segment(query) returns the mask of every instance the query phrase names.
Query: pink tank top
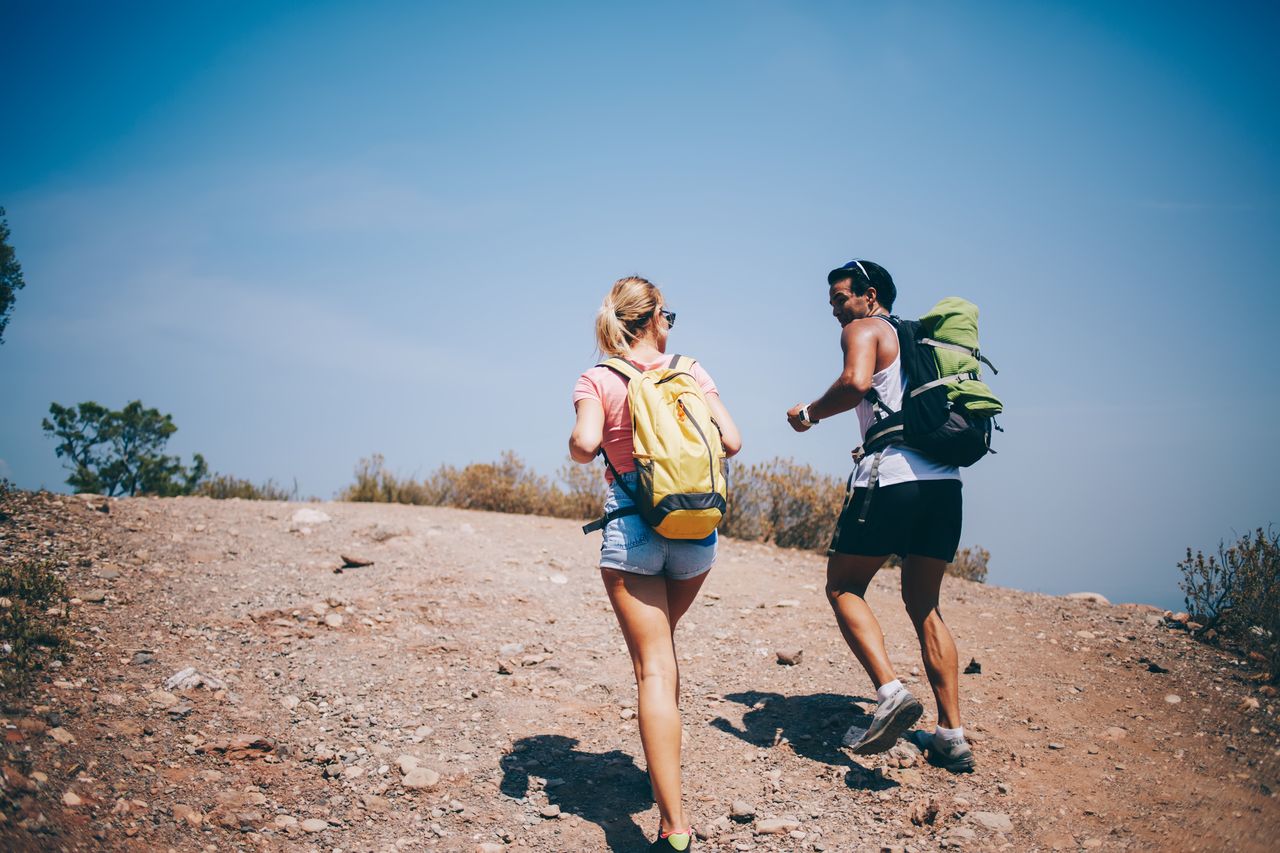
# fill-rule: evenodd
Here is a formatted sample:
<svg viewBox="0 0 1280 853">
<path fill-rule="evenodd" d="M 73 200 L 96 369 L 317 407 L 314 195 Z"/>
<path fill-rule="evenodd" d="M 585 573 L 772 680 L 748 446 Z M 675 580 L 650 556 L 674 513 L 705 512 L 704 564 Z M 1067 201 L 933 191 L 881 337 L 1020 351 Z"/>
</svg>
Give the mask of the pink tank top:
<svg viewBox="0 0 1280 853">
<path fill-rule="evenodd" d="M 627 379 L 608 367 L 594 366 L 579 376 L 573 391 L 573 404 L 585 399 L 594 399 L 600 402 L 604 411 L 603 448 L 609 460 L 619 473 L 634 471 L 631 413 L 627 395 Z M 718 393 L 714 380 L 696 361 L 691 371 L 705 394 Z M 662 359 L 649 363 L 633 362 L 643 370 L 653 369 L 669 363 L 673 356 L 665 355 Z M 606 479 L 612 481 L 612 475 L 606 470 Z"/>
</svg>

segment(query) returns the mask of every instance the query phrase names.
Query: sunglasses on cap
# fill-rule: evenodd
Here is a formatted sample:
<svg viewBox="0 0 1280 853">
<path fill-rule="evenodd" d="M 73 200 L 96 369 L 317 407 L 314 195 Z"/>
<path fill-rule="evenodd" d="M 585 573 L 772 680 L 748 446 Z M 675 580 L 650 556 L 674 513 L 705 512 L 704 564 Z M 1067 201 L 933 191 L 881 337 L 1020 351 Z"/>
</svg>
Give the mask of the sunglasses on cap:
<svg viewBox="0 0 1280 853">
<path fill-rule="evenodd" d="M 828 284 L 831 285 L 845 277 L 842 273 L 848 273 L 852 274 L 854 270 L 861 272 L 864 278 L 869 282 L 870 276 L 860 260 L 856 260 L 848 262 L 844 265 L 833 270 L 828 275 Z"/>
</svg>

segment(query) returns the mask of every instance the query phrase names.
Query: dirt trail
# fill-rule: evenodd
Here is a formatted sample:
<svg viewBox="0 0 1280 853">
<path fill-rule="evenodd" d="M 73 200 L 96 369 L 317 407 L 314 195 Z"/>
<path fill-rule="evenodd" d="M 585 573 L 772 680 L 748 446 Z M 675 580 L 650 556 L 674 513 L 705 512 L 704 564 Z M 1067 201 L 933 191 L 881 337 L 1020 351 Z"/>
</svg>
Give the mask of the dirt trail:
<svg viewBox="0 0 1280 853">
<path fill-rule="evenodd" d="M 594 566 L 599 542 L 569 521 L 395 505 L 265 503 L 187 499 L 110 500 L 14 493 L 0 529 L 3 559 L 54 552 L 67 562 L 76 644 L 71 662 L 40 677 L 28 697 L 6 697 L 1 846 L 7 849 L 638 850 L 657 824 L 639 747 L 631 670 Z M 1116 607 L 947 580 L 943 608 L 965 661 L 976 658 L 982 673 L 962 676 L 962 706 L 980 769 L 960 778 L 923 764 L 911 750 L 857 760 L 838 748 L 840 735 L 871 708 L 871 688 L 839 636 L 822 593 L 823 560 L 816 555 L 727 540 L 702 596 L 680 626 L 687 800 L 705 850 L 1268 850 L 1280 834 L 1276 701 L 1231 654 L 1194 642 L 1148 609 Z M 869 592 L 902 679 L 933 709 L 913 634 L 899 603 L 896 572 L 886 571 Z M 775 652 L 800 650 L 799 665 L 780 666 Z M 374 562 L 338 573 L 343 556 Z M 735 800 L 754 813 L 730 818 Z"/>
</svg>

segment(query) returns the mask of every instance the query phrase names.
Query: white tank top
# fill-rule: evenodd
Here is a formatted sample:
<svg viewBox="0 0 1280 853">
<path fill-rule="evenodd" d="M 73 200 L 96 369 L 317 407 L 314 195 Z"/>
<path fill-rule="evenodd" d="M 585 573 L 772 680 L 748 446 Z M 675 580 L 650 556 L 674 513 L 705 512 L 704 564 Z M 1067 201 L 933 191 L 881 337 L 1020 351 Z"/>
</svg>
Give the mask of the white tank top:
<svg viewBox="0 0 1280 853">
<path fill-rule="evenodd" d="M 898 483 L 921 480 L 960 479 L 959 469 L 954 466 L 940 464 L 910 448 L 894 445 L 885 449 L 879 468 L 879 486 L 886 486 Z M 885 407 L 895 412 L 901 409 L 906 383 L 899 355 L 890 366 L 873 374 L 872 387 Z M 860 427 L 860 435 L 863 439 L 875 418 L 871 402 L 865 399 L 855 408 Z M 874 454 L 865 457 L 857 466 L 853 485 L 865 487 L 869 485 L 869 476 Z"/>
</svg>

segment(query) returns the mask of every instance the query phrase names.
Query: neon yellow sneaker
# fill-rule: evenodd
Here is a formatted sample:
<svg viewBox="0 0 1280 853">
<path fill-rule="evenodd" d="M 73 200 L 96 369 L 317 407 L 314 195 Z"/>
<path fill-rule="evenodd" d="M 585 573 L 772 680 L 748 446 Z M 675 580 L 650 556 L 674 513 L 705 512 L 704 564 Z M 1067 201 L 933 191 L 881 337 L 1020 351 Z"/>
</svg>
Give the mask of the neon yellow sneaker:
<svg viewBox="0 0 1280 853">
<path fill-rule="evenodd" d="M 658 838 L 650 847 L 650 853 L 669 853 L 669 851 L 677 851 L 681 853 L 688 853 L 692 848 L 693 837 L 691 829 L 681 833 L 671 833 L 664 835 L 660 833 Z"/>
</svg>

